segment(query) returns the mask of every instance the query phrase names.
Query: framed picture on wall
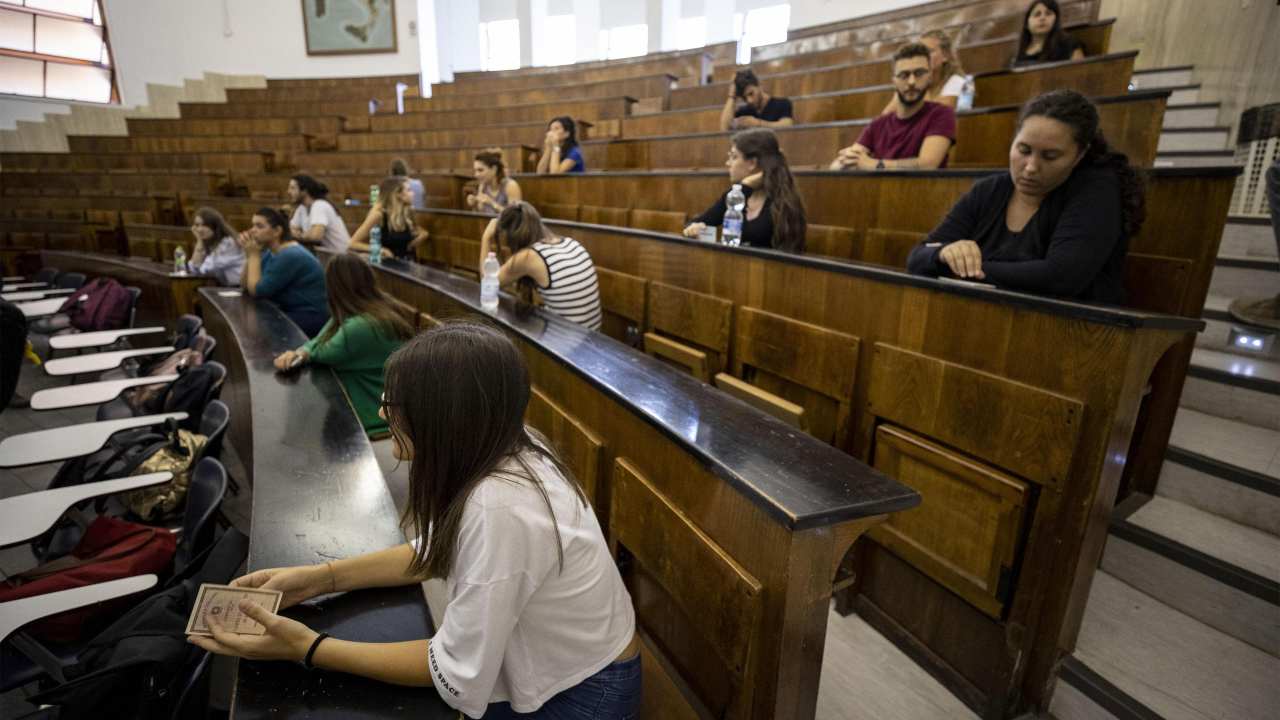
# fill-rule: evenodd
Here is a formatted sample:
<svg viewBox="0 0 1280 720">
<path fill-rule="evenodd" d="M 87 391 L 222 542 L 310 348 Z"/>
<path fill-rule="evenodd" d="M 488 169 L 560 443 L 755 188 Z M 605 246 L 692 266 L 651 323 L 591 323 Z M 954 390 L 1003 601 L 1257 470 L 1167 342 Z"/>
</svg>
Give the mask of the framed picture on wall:
<svg viewBox="0 0 1280 720">
<path fill-rule="evenodd" d="M 397 52 L 396 26 L 393 0 L 302 0 L 302 6 L 307 55 L 326 55 L 392 53 Z"/>
</svg>

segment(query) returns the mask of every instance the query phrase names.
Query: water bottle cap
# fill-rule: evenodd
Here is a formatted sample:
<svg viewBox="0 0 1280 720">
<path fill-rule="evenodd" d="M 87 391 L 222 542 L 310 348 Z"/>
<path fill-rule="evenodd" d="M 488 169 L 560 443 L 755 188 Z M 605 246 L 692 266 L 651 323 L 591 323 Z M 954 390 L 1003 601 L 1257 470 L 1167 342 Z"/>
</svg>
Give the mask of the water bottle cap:
<svg viewBox="0 0 1280 720">
<path fill-rule="evenodd" d="M 739 190 L 739 192 L 742 188 L 742 184 L 738 183 L 734 183 L 732 186 L 734 190 Z"/>
<path fill-rule="evenodd" d="M 496 253 L 492 251 L 491 251 L 489 252 L 488 253 L 487 258 L 495 258 L 496 260 Z"/>
</svg>

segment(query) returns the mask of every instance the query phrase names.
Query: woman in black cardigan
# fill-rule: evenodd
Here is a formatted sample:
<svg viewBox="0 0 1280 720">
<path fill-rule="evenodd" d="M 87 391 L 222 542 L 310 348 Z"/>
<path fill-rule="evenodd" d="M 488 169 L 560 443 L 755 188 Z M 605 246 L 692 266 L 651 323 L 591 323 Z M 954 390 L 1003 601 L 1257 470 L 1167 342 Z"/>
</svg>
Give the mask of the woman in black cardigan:
<svg viewBox="0 0 1280 720">
<path fill-rule="evenodd" d="M 1024 105 L 1010 152 L 1009 172 L 982 179 L 955 204 L 944 220 L 909 254 L 907 269 L 914 274 L 951 277 L 988 282 L 1003 288 L 1108 304 L 1124 303 L 1123 264 L 1129 238 L 1139 230 L 1145 215 L 1144 187 L 1125 155 L 1111 151 L 1100 129 L 1097 107 L 1075 91 L 1061 90 L 1041 95 Z"/>
</svg>

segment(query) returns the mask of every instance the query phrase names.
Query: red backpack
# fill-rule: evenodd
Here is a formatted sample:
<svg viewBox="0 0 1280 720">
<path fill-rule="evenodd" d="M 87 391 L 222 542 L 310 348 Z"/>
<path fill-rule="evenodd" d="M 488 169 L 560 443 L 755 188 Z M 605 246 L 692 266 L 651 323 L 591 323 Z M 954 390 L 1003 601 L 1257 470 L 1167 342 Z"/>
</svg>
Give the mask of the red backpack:
<svg viewBox="0 0 1280 720">
<path fill-rule="evenodd" d="M 70 554 L 14 576 L 0 584 L 0 603 L 153 572 L 163 577 L 171 567 L 176 549 L 176 536 L 167 529 L 138 524 L 101 514 L 89 526 L 79 542 Z M 86 626 L 111 619 L 133 604 L 134 599 L 125 597 L 50 616 L 28 626 L 27 631 L 38 638 L 58 642 L 68 642 L 85 637 Z"/>
<path fill-rule="evenodd" d="M 127 323 L 132 297 L 129 291 L 112 278 L 103 277 L 92 280 L 71 294 L 57 312 L 68 314 L 71 325 L 82 332 L 124 328 Z"/>
</svg>

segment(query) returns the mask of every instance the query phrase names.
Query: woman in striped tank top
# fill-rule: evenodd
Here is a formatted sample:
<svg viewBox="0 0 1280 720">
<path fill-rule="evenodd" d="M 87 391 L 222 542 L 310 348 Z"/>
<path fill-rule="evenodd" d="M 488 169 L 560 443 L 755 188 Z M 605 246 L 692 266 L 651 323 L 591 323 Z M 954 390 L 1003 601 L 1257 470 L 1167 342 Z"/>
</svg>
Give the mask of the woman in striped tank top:
<svg viewBox="0 0 1280 720">
<path fill-rule="evenodd" d="M 583 246 L 571 238 L 557 236 L 546 229 L 538 212 L 527 202 L 519 202 L 509 206 L 487 226 L 481 241 L 480 256 L 481 267 L 490 250 L 496 251 L 495 240 L 500 240 L 509 251 L 510 255 L 499 271 L 499 283 L 504 286 L 516 282 L 519 295 L 530 303 L 535 289 L 541 294 L 544 309 L 593 330 L 600 329 L 602 317 L 596 273 L 591 257 Z"/>
</svg>

